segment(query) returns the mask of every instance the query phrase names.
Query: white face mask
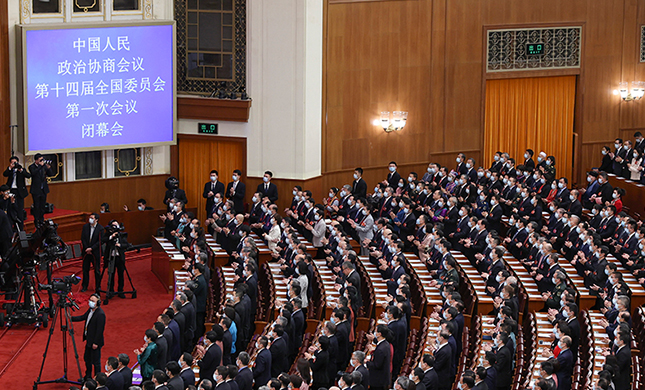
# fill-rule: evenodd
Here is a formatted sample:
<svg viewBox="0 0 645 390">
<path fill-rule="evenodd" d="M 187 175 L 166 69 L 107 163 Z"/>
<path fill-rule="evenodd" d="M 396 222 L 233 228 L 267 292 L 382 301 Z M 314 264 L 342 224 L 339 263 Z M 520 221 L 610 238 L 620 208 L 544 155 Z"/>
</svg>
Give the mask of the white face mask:
<svg viewBox="0 0 645 390">
<path fill-rule="evenodd" d="M 89 218 L 89 222 L 90 224 L 94 224 L 95 223 L 95 219 L 93 218 Z"/>
<path fill-rule="evenodd" d="M 213 182 L 217 181 L 217 176 L 210 176 L 210 180 Z"/>
<path fill-rule="evenodd" d="M 390 166 L 389 169 L 390 172 L 394 172 L 396 171 L 396 167 L 392 166 Z"/>
<path fill-rule="evenodd" d="M 140 211 L 144 211 L 145 209 L 145 207 L 143 206 L 138 206 L 138 210 Z"/>
<path fill-rule="evenodd" d="M 96 308 L 96 302 L 90 300 L 88 303 L 89 307 L 92 309 Z"/>
</svg>

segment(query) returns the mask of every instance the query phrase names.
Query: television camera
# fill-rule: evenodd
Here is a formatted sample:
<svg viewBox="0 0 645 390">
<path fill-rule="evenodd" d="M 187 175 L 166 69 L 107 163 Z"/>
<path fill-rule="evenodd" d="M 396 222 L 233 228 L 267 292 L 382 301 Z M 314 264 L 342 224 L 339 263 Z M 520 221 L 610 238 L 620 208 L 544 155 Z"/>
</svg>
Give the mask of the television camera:
<svg viewBox="0 0 645 390">
<path fill-rule="evenodd" d="M 0 266 L 0 294 L 5 296 L 5 300 L 0 300 L 6 310 L 6 317 L 0 312 L 0 327 L 6 323 L 9 326 L 19 323 L 42 325 L 47 326 L 48 316 L 52 316 L 54 306 L 53 293 L 59 291 L 70 279 L 56 281 L 52 280 L 52 263 L 64 257 L 67 251 L 67 246 L 57 233 L 58 225 L 49 219 L 31 234 L 21 231 Z M 39 270 L 46 270 L 46 282 L 42 286 L 51 286 L 53 289 L 44 289 L 48 294 L 48 305 L 40 296 L 38 274 Z"/>
</svg>

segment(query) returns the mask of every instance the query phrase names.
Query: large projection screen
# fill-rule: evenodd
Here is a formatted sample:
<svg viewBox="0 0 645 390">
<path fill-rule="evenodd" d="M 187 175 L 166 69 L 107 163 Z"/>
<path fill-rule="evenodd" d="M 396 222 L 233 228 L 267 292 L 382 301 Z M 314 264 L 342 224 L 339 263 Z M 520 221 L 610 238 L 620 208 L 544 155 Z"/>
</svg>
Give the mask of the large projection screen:
<svg viewBox="0 0 645 390">
<path fill-rule="evenodd" d="M 19 25 L 19 42 L 21 53 L 19 67 L 22 71 L 21 94 L 25 154 L 111 149 L 175 144 L 176 138 L 175 21 L 152 21 L 120 23 Z"/>
</svg>

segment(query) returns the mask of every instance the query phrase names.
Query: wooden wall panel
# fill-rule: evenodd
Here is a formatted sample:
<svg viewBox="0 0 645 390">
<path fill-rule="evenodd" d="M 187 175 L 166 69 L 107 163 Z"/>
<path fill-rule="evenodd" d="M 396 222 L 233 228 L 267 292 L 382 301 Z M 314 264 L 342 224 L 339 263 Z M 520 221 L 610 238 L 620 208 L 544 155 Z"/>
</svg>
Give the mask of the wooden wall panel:
<svg viewBox="0 0 645 390">
<path fill-rule="evenodd" d="M 325 104 L 323 135 L 323 180 L 325 185 L 343 177 L 349 178 L 354 167 L 359 164 L 368 171 L 383 169 L 389 160 L 395 160 L 401 165 L 422 163 L 434 158 L 446 158 L 461 150 L 481 152 L 484 114 L 482 102 L 485 94 L 485 39 L 485 28 L 516 28 L 536 26 L 583 25 L 581 65 L 576 96 L 575 126 L 576 138 L 574 162 L 575 182 L 584 183 L 584 174 L 598 159 L 597 146 L 608 143 L 622 132 L 645 127 L 645 101 L 626 103 L 612 93 L 620 81 L 645 80 L 645 64 L 637 62 L 640 28 L 645 22 L 645 0 L 598 1 L 594 0 L 540 0 L 523 2 L 500 0 L 406 0 L 382 2 L 328 0 L 326 4 L 325 34 Z M 384 110 L 392 111 L 401 108 L 409 112 L 408 126 L 402 132 L 389 134 L 370 124 Z M 526 77 L 520 71 L 516 77 Z"/>
<path fill-rule="evenodd" d="M 214 169 L 219 172 L 219 181 L 223 182 L 225 186 L 232 180 L 232 171 L 239 168 L 242 172 L 242 182 L 246 182 L 246 138 L 190 135 L 179 134 L 178 139 L 178 163 L 180 187 L 186 191 L 189 207 L 197 207 L 199 220 L 204 220 L 206 216 L 205 206 L 207 201 L 202 196 L 205 183 L 209 181 L 210 171 Z"/>
<path fill-rule="evenodd" d="M 5 169 L 11 155 L 11 132 L 9 127 L 11 123 L 10 118 L 10 96 L 9 63 L 9 37 L 8 14 L 8 6 L 4 1 L 0 7 L 0 165 Z"/>
<path fill-rule="evenodd" d="M 123 205 L 128 205 L 129 209 L 136 210 L 136 201 L 140 198 L 146 199 L 148 205 L 156 209 L 161 209 L 163 205 L 162 201 L 166 190 L 164 183 L 168 175 L 153 175 L 151 176 L 129 177 L 95 180 L 81 180 L 72 182 L 56 183 L 51 183 L 47 201 L 54 204 L 56 208 L 74 210 L 86 212 L 98 212 L 101 203 L 108 202 L 112 211 L 118 212 L 123 210 Z M 25 200 L 25 208 L 31 207 L 32 199 L 29 195 Z"/>
</svg>

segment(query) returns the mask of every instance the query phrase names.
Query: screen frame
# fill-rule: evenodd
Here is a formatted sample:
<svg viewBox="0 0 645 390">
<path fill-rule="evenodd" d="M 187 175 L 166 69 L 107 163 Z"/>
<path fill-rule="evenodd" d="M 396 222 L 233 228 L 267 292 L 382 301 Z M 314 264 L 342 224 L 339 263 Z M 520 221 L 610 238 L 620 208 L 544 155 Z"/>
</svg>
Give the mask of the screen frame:
<svg viewBox="0 0 645 390">
<path fill-rule="evenodd" d="M 21 122 L 23 140 L 24 154 L 26 156 L 38 153 L 46 154 L 106 150 L 112 150 L 136 147 L 169 146 L 177 144 L 177 134 L 178 130 L 177 115 L 177 68 L 176 35 L 176 24 L 174 20 L 152 20 L 146 21 L 102 22 L 98 23 L 62 23 L 24 24 L 16 25 L 17 31 L 17 50 L 21 53 L 17 57 L 17 74 L 21 75 L 17 81 L 18 103 L 18 117 Z M 26 42 L 27 32 L 35 30 L 60 30 L 119 27 L 145 27 L 148 26 L 171 26 L 172 32 L 172 75 L 173 79 L 172 86 L 172 141 L 108 145 L 104 146 L 58 149 L 35 150 L 29 149 L 28 99 L 28 94 L 24 89 L 27 84 L 27 72 L 26 65 L 27 57 Z"/>
</svg>

